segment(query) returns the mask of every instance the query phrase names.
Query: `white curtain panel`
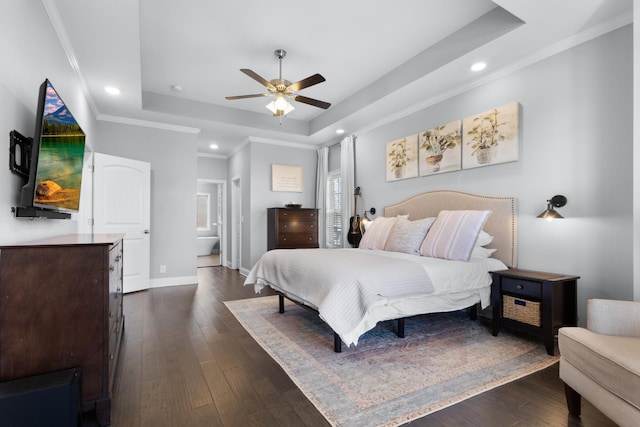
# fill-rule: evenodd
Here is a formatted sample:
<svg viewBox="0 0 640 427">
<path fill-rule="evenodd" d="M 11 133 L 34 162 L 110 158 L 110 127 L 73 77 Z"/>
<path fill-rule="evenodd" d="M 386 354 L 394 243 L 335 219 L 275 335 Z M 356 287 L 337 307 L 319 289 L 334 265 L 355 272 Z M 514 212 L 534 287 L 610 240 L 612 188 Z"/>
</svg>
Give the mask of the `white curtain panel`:
<svg viewBox="0 0 640 427">
<path fill-rule="evenodd" d="M 326 229 L 325 225 L 326 219 L 326 205 L 328 169 L 328 147 L 324 147 L 317 150 L 317 167 L 316 190 L 316 206 L 319 210 L 318 217 L 318 242 L 320 248 L 326 248 Z"/>
<path fill-rule="evenodd" d="M 343 247 L 351 247 L 348 241 L 347 237 L 350 230 L 350 218 L 354 215 L 353 196 L 355 188 L 355 165 L 354 152 L 355 136 L 350 136 L 344 138 L 341 142 L 341 173 L 342 195 L 342 203 Z"/>
</svg>

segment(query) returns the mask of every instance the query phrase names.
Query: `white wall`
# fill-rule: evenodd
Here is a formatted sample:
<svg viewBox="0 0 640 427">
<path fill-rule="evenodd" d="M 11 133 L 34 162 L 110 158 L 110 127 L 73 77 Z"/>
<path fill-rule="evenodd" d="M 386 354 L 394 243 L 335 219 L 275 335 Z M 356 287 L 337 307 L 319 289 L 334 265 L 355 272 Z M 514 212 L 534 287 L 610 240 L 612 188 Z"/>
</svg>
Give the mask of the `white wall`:
<svg viewBox="0 0 640 427">
<path fill-rule="evenodd" d="M 363 206 L 380 208 L 426 190 L 451 189 L 483 194 L 516 196 L 518 202 L 518 231 L 519 267 L 581 276 L 578 292 L 579 316 L 584 322 L 586 299 L 593 297 L 633 299 L 633 248 L 632 77 L 632 29 L 629 25 L 423 110 L 403 119 L 357 137 L 357 182 L 362 188 Z M 500 106 L 516 100 L 521 104 L 521 133 L 520 160 L 516 162 L 387 183 L 385 179 L 385 146 L 386 142 Z M 535 218 L 545 207 L 545 201 L 557 193 L 568 197 L 568 204 L 559 210 L 566 219 L 549 223 Z"/>
<path fill-rule="evenodd" d="M 219 180 L 227 180 L 227 162 L 226 158 L 205 156 L 203 155 L 198 155 L 197 160 L 197 175 L 198 179 Z"/>
<path fill-rule="evenodd" d="M 97 125 L 98 140 L 95 147 L 95 152 L 149 162 L 151 166 L 151 248 L 150 273 L 152 286 L 175 285 L 197 283 L 196 226 L 197 154 L 196 135 L 165 130 L 141 127 L 100 121 Z M 160 274 L 160 265 L 166 265 L 167 269 L 166 274 Z"/>
<path fill-rule="evenodd" d="M 298 203 L 307 208 L 315 208 L 316 177 L 317 161 L 316 147 L 307 148 L 259 143 L 252 143 L 251 147 L 250 230 L 251 234 L 250 257 L 245 265 L 249 270 L 267 249 L 267 209 L 271 207 L 282 207 L 289 202 Z M 272 164 L 303 167 L 303 192 L 272 192 Z"/>
<path fill-rule="evenodd" d="M 228 184 L 232 187 L 234 179 L 239 178 L 242 186 L 242 213 L 244 220 L 242 227 L 242 262 L 239 270 L 246 275 L 259 258 L 267 249 L 267 208 L 272 207 L 283 206 L 290 201 L 301 204 L 305 207 L 315 208 L 316 168 L 317 159 L 316 147 L 308 147 L 297 144 L 290 144 L 271 142 L 256 142 L 250 140 L 229 158 L 228 165 Z M 271 169 L 273 164 L 303 167 L 303 193 L 283 192 L 272 192 L 271 187 Z M 231 215 L 231 197 L 229 198 L 227 233 L 231 237 L 231 223 L 233 219 Z M 233 249 L 231 246 L 233 238 L 229 238 L 229 247 L 226 257 L 229 265 Z M 231 195 L 231 187 L 228 191 Z"/>
<path fill-rule="evenodd" d="M 2 146 L 0 150 L 0 244 L 19 243 L 57 235 L 78 232 L 78 222 L 75 218 L 70 220 L 37 219 L 33 220 L 14 218 L 10 208 L 20 203 L 20 188 L 27 181 L 9 171 L 9 132 L 14 129 L 26 136 L 33 137 L 39 87 L 46 78 L 50 80 L 86 134 L 89 147 L 94 144 L 94 119 L 78 83 L 77 77 L 65 55 L 41 2 L 37 1 L 2 1 L 0 5 L 0 55 L 2 62 L 0 78 L 0 139 Z M 82 197 L 89 193 L 83 183 Z"/>
</svg>

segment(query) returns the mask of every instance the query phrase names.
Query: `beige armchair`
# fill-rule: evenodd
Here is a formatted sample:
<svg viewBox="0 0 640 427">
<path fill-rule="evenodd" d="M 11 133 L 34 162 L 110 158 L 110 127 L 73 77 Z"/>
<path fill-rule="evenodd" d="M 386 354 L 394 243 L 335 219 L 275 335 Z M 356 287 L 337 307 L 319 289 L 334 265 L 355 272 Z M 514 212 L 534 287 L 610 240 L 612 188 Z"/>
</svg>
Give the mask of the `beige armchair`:
<svg viewBox="0 0 640 427">
<path fill-rule="evenodd" d="M 593 299 L 587 301 L 587 328 L 573 327 L 564 327 L 559 329 L 558 340 L 560 355 L 560 377 L 564 383 L 568 409 L 571 414 L 579 417 L 581 406 L 581 396 L 585 397 L 589 402 L 612 420 L 621 426 L 640 426 L 640 302 Z"/>
</svg>

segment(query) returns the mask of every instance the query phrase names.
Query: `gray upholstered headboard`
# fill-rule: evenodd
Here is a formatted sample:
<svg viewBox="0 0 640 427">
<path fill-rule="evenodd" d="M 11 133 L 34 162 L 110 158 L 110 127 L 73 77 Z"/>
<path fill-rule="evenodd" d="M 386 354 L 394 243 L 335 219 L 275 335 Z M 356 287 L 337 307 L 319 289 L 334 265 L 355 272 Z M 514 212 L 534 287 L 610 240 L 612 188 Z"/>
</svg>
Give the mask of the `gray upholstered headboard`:
<svg viewBox="0 0 640 427">
<path fill-rule="evenodd" d="M 485 231 L 494 237 L 493 242 L 486 247 L 497 249 L 491 257 L 499 259 L 509 267 L 513 268 L 517 267 L 517 244 L 515 198 L 511 197 L 500 197 L 486 196 L 454 191 L 443 190 L 423 193 L 412 197 L 404 201 L 385 207 L 383 216 L 390 217 L 408 214 L 411 220 L 437 216 L 441 210 L 488 210 L 492 211 L 484 227 Z"/>
</svg>

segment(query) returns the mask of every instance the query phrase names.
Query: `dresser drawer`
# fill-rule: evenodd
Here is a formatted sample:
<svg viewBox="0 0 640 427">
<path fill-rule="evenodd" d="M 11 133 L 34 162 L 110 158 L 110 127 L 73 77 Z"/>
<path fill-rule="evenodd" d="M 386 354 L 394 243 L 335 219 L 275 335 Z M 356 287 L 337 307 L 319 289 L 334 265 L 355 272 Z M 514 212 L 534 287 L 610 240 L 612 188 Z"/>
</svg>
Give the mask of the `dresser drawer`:
<svg viewBox="0 0 640 427">
<path fill-rule="evenodd" d="M 317 212 L 313 209 L 278 209 L 278 221 L 293 221 L 300 220 L 315 221 L 317 217 Z"/>
<path fill-rule="evenodd" d="M 278 235 L 277 243 L 279 248 L 314 248 L 318 247 L 317 234 L 282 234 L 282 233 Z"/>
<path fill-rule="evenodd" d="M 526 280 L 515 278 L 503 277 L 501 282 L 502 292 L 505 293 L 531 297 L 540 299 L 542 296 L 542 287 L 540 282 Z"/>
<path fill-rule="evenodd" d="M 307 220 L 293 220 L 285 222 L 281 221 L 278 224 L 278 229 L 279 233 L 301 233 L 314 234 L 316 229 L 316 222 Z"/>
</svg>

